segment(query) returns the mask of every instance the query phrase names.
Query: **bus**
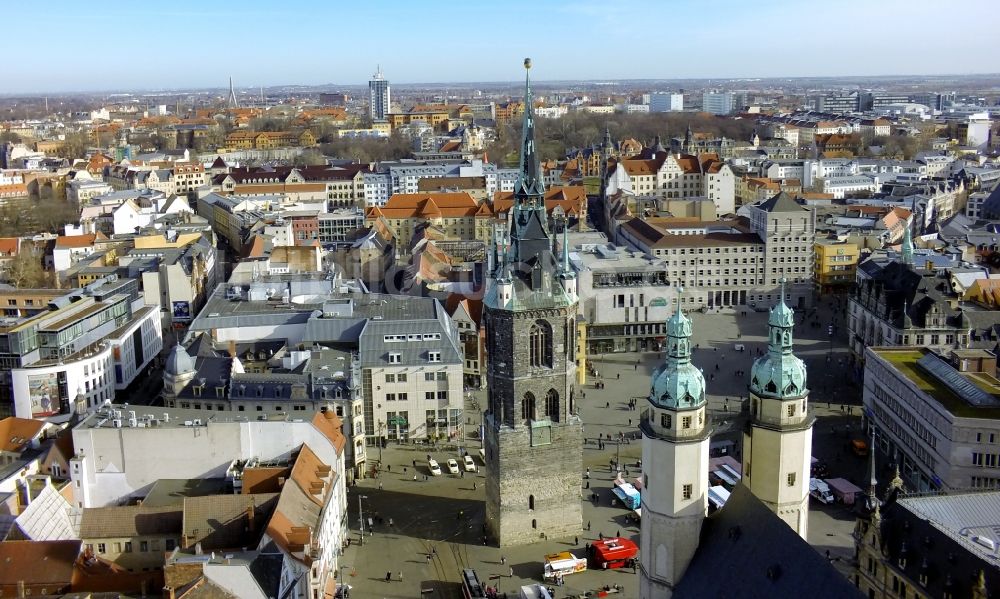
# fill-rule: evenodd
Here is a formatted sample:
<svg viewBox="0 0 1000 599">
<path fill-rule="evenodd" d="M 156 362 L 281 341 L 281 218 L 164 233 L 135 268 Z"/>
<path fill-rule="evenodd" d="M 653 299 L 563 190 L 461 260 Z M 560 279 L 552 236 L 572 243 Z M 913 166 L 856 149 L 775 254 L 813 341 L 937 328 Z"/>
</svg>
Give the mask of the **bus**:
<svg viewBox="0 0 1000 599">
<path fill-rule="evenodd" d="M 487 596 L 485 588 L 479 580 L 475 570 L 471 569 L 463 569 L 461 573 L 462 575 L 462 583 L 463 597 L 466 599 L 485 599 Z"/>
<path fill-rule="evenodd" d="M 634 542 L 625 538 L 615 537 L 599 540 L 592 545 L 592 562 L 595 568 L 606 569 L 620 568 L 628 566 L 638 553 L 638 547 Z"/>
<path fill-rule="evenodd" d="M 566 575 L 584 571 L 587 569 L 587 560 L 582 558 L 576 558 L 571 552 L 566 551 L 558 553 L 546 555 L 543 570 L 543 578 L 546 580 L 552 580 Z"/>
<path fill-rule="evenodd" d="M 641 497 L 640 492 L 630 483 L 619 479 L 615 481 L 615 485 L 612 490 L 615 496 L 629 509 L 634 510 L 640 508 L 641 504 Z"/>
</svg>

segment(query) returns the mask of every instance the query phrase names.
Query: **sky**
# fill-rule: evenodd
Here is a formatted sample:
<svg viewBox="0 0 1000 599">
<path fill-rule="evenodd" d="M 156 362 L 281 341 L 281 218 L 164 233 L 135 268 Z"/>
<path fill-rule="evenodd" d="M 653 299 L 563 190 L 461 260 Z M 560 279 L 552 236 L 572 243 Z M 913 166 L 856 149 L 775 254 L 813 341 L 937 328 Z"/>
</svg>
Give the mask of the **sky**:
<svg viewBox="0 0 1000 599">
<path fill-rule="evenodd" d="M 197 1 L 187 0 L 91 3 L 63 0 L 15 0 L 5 5 L 0 26 L 7 51 L 0 65 L 0 94 L 73 91 L 223 88 L 231 75 L 238 86 L 364 84 L 380 64 L 387 79 L 395 83 L 436 83 L 519 80 L 525 56 L 533 58 L 533 80 L 590 80 L 905 75 L 992 73 L 1000 70 L 1000 14 L 993 0 L 963 0 L 957 7 L 942 0 L 755 0 L 642 0 L 508 1 L 496 2 L 287 0 Z"/>
</svg>

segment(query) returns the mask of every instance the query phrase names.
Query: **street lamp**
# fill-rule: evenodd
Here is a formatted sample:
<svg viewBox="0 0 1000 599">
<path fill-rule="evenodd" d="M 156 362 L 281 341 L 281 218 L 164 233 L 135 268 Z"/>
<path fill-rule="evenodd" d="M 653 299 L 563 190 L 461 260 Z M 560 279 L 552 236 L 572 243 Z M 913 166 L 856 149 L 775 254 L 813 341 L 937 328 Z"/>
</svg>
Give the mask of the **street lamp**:
<svg viewBox="0 0 1000 599">
<path fill-rule="evenodd" d="M 384 434 L 385 427 L 385 423 L 380 419 L 377 424 L 378 432 L 378 437 L 376 441 L 378 446 L 379 452 L 379 468 L 381 468 L 382 462 L 382 449 Z"/>
<path fill-rule="evenodd" d="M 360 540 L 360 544 L 363 545 L 364 533 L 364 520 L 362 506 L 362 499 L 367 499 L 367 496 L 359 495 L 358 498 L 359 520 Z"/>
</svg>

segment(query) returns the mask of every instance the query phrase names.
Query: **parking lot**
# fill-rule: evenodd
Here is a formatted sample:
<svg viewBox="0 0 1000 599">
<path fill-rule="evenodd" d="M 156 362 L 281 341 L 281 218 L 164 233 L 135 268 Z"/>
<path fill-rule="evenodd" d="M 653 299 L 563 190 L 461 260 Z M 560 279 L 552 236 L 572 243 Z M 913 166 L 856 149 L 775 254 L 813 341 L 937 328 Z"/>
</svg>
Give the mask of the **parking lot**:
<svg viewBox="0 0 1000 599">
<path fill-rule="evenodd" d="M 474 568 L 482 581 L 514 596 L 519 585 L 541 581 L 542 560 L 545 554 L 571 550 L 582 557 L 585 544 L 603 536 L 626 536 L 638 543 L 638 528 L 627 520 L 625 508 L 612 506 L 610 460 L 617 459 L 635 476 L 641 451 L 640 440 L 622 444 L 611 441 L 601 451 L 594 442 L 584 447 L 584 468 L 591 468 L 590 489 L 581 488 L 584 524 L 591 527 L 577 538 L 552 539 L 522 547 L 501 549 L 483 545 L 484 489 L 483 472 L 448 474 L 447 458 L 461 459 L 457 448 L 446 449 L 420 445 L 390 445 L 382 451 L 382 471 L 378 479 L 365 479 L 349 490 L 349 520 L 353 542 L 340 562 L 354 598 L 427 597 L 460 597 L 459 572 L 464 567 Z M 832 341 L 827 333 L 831 315 L 825 306 L 816 315 L 819 327 L 808 322 L 796 327 L 796 352 L 809 365 L 812 410 L 818 419 L 814 431 L 814 456 L 827 463 L 831 476 L 844 477 L 867 489 L 866 461 L 851 454 L 846 445 L 860 430 L 859 390 L 848 383 L 843 318 Z M 705 371 L 716 438 L 738 440 L 741 424 L 739 399 L 746 396 L 746 378 L 735 375 L 737 370 L 749 371 L 755 352 L 766 347 L 766 312 L 743 315 L 728 313 L 692 314 L 696 349 L 693 362 Z M 628 399 L 647 395 L 651 372 L 662 360 L 662 353 L 592 355 L 593 364 L 606 386 L 597 390 L 589 377 L 580 404 L 587 438 L 635 432 L 643 401 L 635 411 L 628 409 Z M 827 551 L 837 567 L 847 573 L 853 553 L 853 516 L 844 505 L 821 506 L 811 503 L 809 541 L 822 555 Z M 638 595 L 636 576 L 629 570 L 589 571 L 567 576 L 557 595 L 563 597 L 595 590 L 602 585 L 621 584 L 626 598 Z M 469 427 L 463 447 L 481 468 L 474 431 L 479 419 L 472 411 L 467 405 Z M 440 476 L 429 475 L 427 454 L 431 454 L 443 468 Z M 364 544 L 359 546 L 359 505 L 366 519 Z M 484 405 L 484 393 L 473 393 L 470 398 Z M 599 495 L 596 505 L 589 500 L 591 492 Z M 742 353 L 733 349 L 738 342 L 746 348 Z M 384 581 L 388 571 L 393 582 Z"/>
</svg>

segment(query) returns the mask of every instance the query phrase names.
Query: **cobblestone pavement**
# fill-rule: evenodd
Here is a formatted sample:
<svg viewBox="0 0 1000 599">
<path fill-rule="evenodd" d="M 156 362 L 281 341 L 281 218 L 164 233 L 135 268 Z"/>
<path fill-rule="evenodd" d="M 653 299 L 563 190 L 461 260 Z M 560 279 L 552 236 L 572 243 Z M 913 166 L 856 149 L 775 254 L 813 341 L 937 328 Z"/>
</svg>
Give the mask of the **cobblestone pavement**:
<svg viewBox="0 0 1000 599">
<path fill-rule="evenodd" d="M 360 481 L 348 494 L 352 544 L 342 558 L 344 576 L 352 587 L 352 598 L 460 597 L 459 571 L 467 566 L 475 569 L 481 579 L 514 597 L 520 585 L 540 581 L 543 555 L 571 549 L 582 555 L 583 546 L 602 534 L 627 536 L 638 542 L 638 528 L 627 521 L 624 508 L 612 506 L 610 460 L 619 459 L 633 477 L 639 473 L 634 465 L 641 454 L 641 441 L 607 442 L 603 451 L 590 442 L 584 448 L 584 466 L 592 472 L 588 482 L 581 477 L 581 495 L 584 523 L 591 527 L 577 538 L 553 539 L 526 546 L 500 549 L 483 545 L 484 483 L 483 473 L 430 477 L 425 465 L 428 452 L 441 463 L 458 454 L 456 449 L 390 445 L 382 453 L 384 468 L 380 478 Z M 809 366 L 812 409 L 818 419 L 814 432 L 814 455 L 829 464 L 831 476 L 843 476 L 866 488 L 865 461 L 847 452 L 847 441 L 860 430 L 859 389 L 849 385 L 843 317 L 836 318 L 838 328 L 831 343 L 827 328 L 832 319 L 829 306 L 818 309 L 819 327 L 806 323 L 796 327 L 796 352 Z M 696 364 L 705 371 L 716 438 L 738 440 L 740 428 L 739 398 L 746 396 L 746 376 L 736 376 L 736 371 L 749 371 L 755 352 L 766 347 L 766 313 L 750 312 L 744 316 L 730 313 L 692 314 Z M 587 438 L 636 432 L 644 399 L 637 410 L 628 410 L 628 398 L 646 395 L 652 370 L 662 361 L 662 353 L 591 355 L 592 363 L 607 386 L 596 390 L 589 376 L 580 405 Z M 853 552 L 853 518 L 846 507 L 811 505 L 809 542 L 822 554 L 829 550 L 835 565 L 847 574 Z M 588 571 L 567 577 L 557 596 L 564 597 L 594 590 L 605 584 L 622 584 L 625 597 L 637 597 L 637 578 L 630 570 Z M 484 404 L 482 393 L 469 394 L 466 449 L 475 456 L 480 445 L 474 434 L 479 415 L 473 415 L 472 401 Z M 359 499 L 366 519 L 364 545 L 358 546 Z M 590 502 L 590 493 L 598 494 L 597 504 Z M 736 343 L 746 346 L 742 353 L 735 350 Z M 392 582 L 385 582 L 386 573 L 391 572 Z"/>
</svg>

